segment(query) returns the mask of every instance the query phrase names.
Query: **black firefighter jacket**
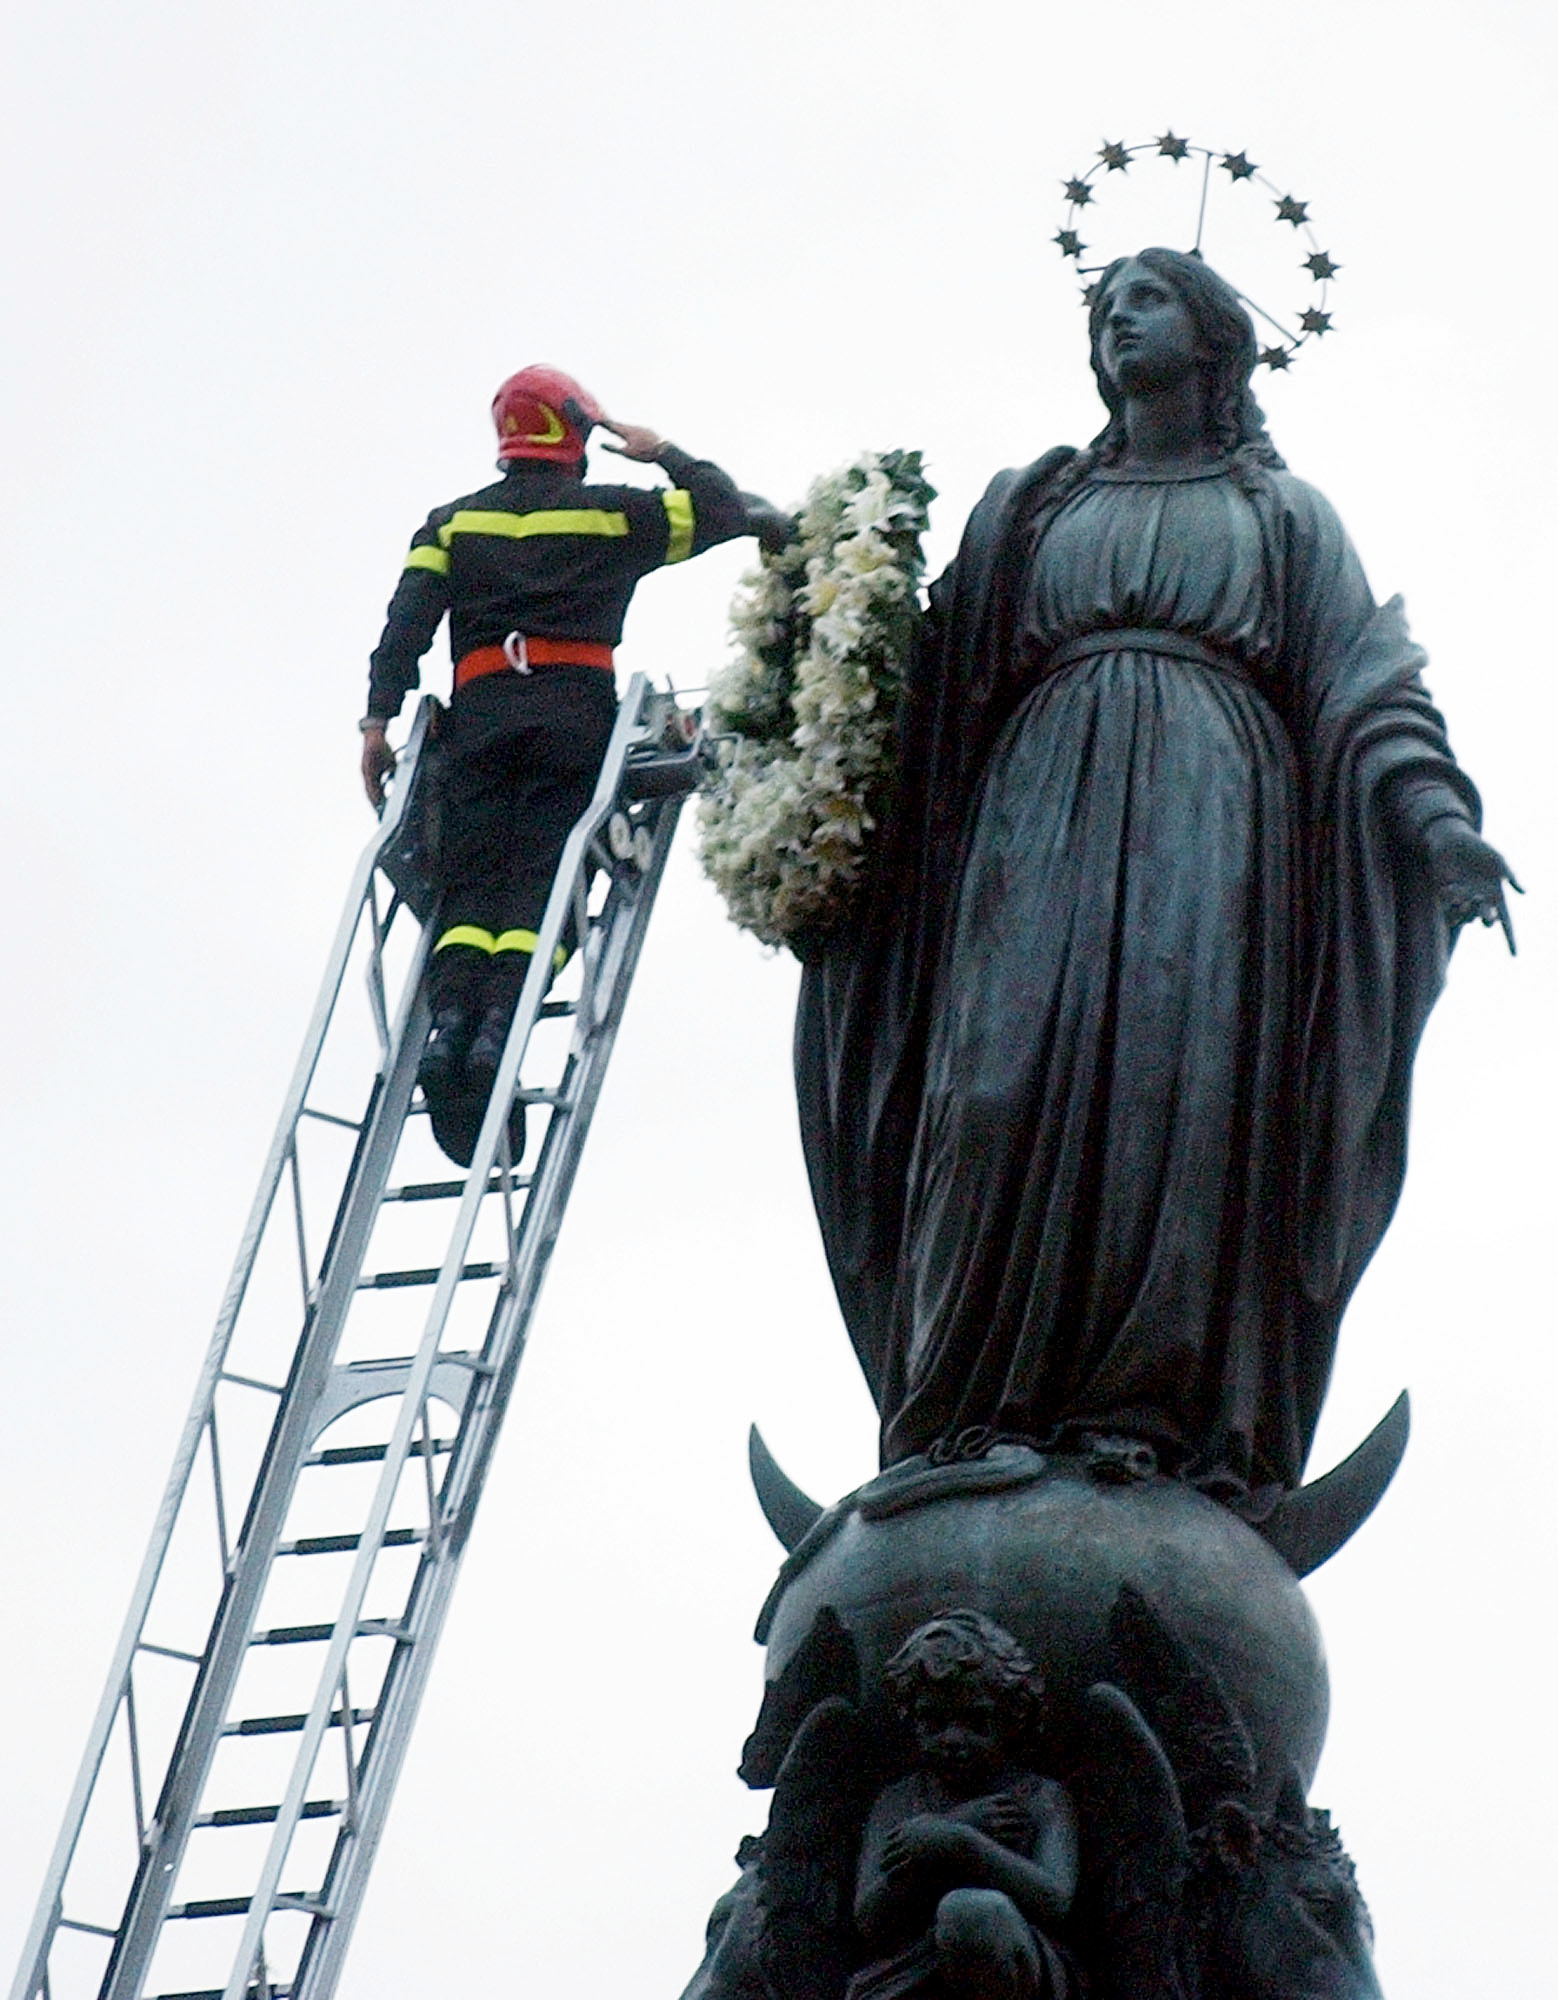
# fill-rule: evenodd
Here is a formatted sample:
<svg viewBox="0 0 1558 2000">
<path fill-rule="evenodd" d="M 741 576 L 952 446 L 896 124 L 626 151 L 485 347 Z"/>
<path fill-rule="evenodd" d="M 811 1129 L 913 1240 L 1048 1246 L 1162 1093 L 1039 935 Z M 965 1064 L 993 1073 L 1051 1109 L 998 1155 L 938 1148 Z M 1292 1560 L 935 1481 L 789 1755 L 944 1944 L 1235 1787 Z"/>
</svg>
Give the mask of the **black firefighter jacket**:
<svg viewBox="0 0 1558 2000">
<path fill-rule="evenodd" d="M 473 649 L 501 644 L 509 634 L 617 645 L 634 587 L 643 575 L 749 531 L 745 508 L 733 481 L 719 468 L 668 445 L 658 461 L 676 483 L 668 489 L 583 484 L 575 469 L 545 461 L 513 460 L 498 481 L 435 510 L 414 537 L 371 664 L 368 714 L 387 719 L 399 713 L 406 693 L 420 683 L 419 663 L 448 611 L 451 654 L 456 662 Z"/>
</svg>

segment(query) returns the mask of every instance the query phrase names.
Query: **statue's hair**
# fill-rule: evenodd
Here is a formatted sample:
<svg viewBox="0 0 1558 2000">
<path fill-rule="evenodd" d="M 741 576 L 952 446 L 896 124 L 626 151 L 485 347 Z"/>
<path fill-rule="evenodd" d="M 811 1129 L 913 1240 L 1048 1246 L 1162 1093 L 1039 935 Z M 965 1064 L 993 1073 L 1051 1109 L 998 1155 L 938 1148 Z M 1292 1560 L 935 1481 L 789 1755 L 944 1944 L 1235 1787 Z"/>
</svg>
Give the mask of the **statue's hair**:
<svg viewBox="0 0 1558 2000">
<path fill-rule="evenodd" d="M 1310 1808 L 1305 1826 L 1294 1826 L 1280 1819 L 1274 1819 L 1262 1827 L 1262 1839 L 1278 1852 L 1297 1858 L 1319 1861 L 1335 1874 L 1339 1882 L 1356 1894 L 1357 1882 L 1355 1866 L 1329 1816 L 1325 1810 Z"/>
<path fill-rule="evenodd" d="M 1221 1857 L 1208 1827 L 1201 1827 L 1190 1836 L 1190 1874 L 1186 1889 L 1186 1913 L 1190 1923 L 1185 1941 L 1193 1970 L 1188 1982 L 1194 1991 L 1223 1991 L 1215 1970 L 1229 1939 L 1231 1901 L 1239 1896 L 1245 1869 Z M 1340 1905 L 1344 1906 L 1372 1946 L 1374 1925 L 1358 1884 L 1354 1866 L 1326 1812 L 1310 1808 L 1301 1827 L 1273 1815 L 1258 1824 L 1257 1870 L 1288 1860 L 1315 1864 L 1330 1883 Z"/>
<path fill-rule="evenodd" d="M 1042 1677 L 1011 1634 L 983 1614 L 970 1610 L 956 1610 L 941 1614 L 916 1629 L 887 1663 L 883 1675 L 895 1703 L 906 1716 L 919 1692 L 926 1687 L 956 1679 L 974 1683 L 1028 1717 L 1044 1691 Z"/>
<path fill-rule="evenodd" d="M 1091 467 L 1117 462 L 1125 447 L 1125 392 L 1108 377 L 1100 352 L 1112 283 L 1129 262 L 1142 263 L 1169 286 L 1190 314 L 1195 330 L 1204 385 L 1208 443 L 1229 461 L 1230 472 L 1247 492 L 1258 487 L 1263 468 L 1281 468 L 1284 463 L 1268 436 L 1262 412 L 1249 386 L 1258 355 L 1254 324 L 1232 287 L 1196 255 L 1154 246 L 1109 264 L 1092 290 L 1089 308 L 1090 358 L 1101 397 L 1110 413 L 1106 427 L 1068 468 L 1067 486 L 1079 483 Z"/>
</svg>

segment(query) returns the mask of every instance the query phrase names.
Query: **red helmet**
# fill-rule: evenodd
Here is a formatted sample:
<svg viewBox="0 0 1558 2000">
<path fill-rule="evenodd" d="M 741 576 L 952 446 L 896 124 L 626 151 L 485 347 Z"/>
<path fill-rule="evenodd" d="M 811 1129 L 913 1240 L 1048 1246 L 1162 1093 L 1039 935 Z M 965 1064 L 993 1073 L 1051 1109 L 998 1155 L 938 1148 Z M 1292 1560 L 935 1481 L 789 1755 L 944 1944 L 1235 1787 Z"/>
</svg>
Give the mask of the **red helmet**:
<svg viewBox="0 0 1558 2000">
<path fill-rule="evenodd" d="M 530 365 L 505 381 L 494 398 L 492 412 L 499 439 L 499 458 L 503 461 L 524 458 L 570 463 L 582 458 L 589 429 L 603 417 L 599 404 L 575 379 L 558 369 L 544 365 Z"/>
</svg>

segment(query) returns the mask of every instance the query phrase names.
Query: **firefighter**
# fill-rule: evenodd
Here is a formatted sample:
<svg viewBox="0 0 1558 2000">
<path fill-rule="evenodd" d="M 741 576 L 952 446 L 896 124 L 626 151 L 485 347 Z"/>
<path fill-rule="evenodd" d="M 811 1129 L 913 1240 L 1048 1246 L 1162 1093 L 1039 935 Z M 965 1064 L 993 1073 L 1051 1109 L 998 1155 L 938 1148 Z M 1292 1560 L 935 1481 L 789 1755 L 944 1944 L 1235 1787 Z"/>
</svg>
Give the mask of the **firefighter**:
<svg viewBox="0 0 1558 2000">
<path fill-rule="evenodd" d="M 362 780 L 375 808 L 396 760 L 385 738 L 444 614 L 449 613 L 455 689 L 440 740 L 442 906 L 429 969 L 433 1026 L 418 1072 L 430 1103 L 454 1093 L 486 1103 L 567 835 L 592 795 L 615 715 L 614 651 L 634 588 L 643 575 L 746 533 L 780 540 L 787 523 L 709 462 L 694 459 L 646 427 L 612 421 L 579 383 L 551 366 L 530 366 L 505 381 L 493 401 L 501 478 L 481 490 L 435 509 L 414 536 L 370 670 L 368 709 L 362 720 Z M 674 483 L 658 489 L 583 484 L 583 458 L 589 433 L 597 423 L 617 439 L 605 449 L 664 469 Z"/>
</svg>

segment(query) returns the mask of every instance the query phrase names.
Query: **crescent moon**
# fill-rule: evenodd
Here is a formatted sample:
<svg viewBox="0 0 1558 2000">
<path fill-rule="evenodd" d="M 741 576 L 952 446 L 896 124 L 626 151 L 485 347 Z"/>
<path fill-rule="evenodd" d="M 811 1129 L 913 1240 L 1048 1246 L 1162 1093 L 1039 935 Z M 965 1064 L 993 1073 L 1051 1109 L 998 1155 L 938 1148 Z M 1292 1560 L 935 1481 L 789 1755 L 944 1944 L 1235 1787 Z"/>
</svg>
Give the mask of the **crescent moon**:
<svg viewBox="0 0 1558 2000">
<path fill-rule="evenodd" d="M 1300 1578 L 1312 1573 L 1340 1549 L 1372 1513 L 1394 1477 L 1404 1455 L 1410 1435 L 1410 1398 L 1404 1390 L 1376 1427 L 1352 1453 L 1321 1478 L 1290 1492 L 1256 1528 Z"/>
<path fill-rule="evenodd" d="M 1350 1455 L 1322 1477 L 1286 1495 L 1256 1529 L 1301 1578 L 1312 1573 L 1340 1549 L 1375 1510 L 1401 1463 L 1410 1435 L 1410 1398 L 1404 1390 L 1377 1426 Z M 825 1509 L 788 1478 L 771 1454 L 755 1424 L 749 1431 L 749 1465 L 753 1485 L 765 1518 L 788 1553 L 794 1550 Z"/>
<path fill-rule="evenodd" d="M 755 1423 L 749 1430 L 748 1453 L 750 1474 L 760 1506 L 771 1528 L 788 1553 L 793 1551 L 825 1509 L 787 1478 L 769 1451 Z"/>
</svg>

